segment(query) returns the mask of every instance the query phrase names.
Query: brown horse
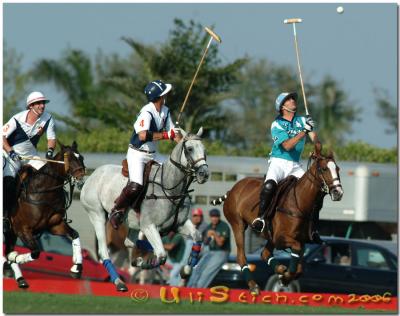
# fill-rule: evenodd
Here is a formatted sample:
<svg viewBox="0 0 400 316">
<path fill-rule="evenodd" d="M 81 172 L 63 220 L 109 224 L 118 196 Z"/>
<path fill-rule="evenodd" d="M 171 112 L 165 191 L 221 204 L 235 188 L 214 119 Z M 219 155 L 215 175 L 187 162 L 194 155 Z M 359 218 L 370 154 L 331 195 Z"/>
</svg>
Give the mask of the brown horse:
<svg viewBox="0 0 400 316">
<path fill-rule="evenodd" d="M 60 144 L 61 149 L 53 159 L 61 163 L 47 162 L 40 170 L 35 170 L 31 167 L 26 165 L 21 169 L 17 182 L 17 192 L 19 192 L 19 196 L 15 210 L 10 216 L 12 229 L 5 236 L 6 247 L 5 252 L 7 260 L 11 263 L 21 264 L 32 261 L 40 256 L 40 249 L 38 243 L 37 238 L 43 231 L 47 230 L 53 234 L 67 236 L 72 239 L 73 253 L 73 265 L 71 269 L 71 276 L 79 278 L 82 272 L 82 257 L 79 236 L 78 232 L 71 228 L 66 221 L 66 211 L 71 202 L 73 189 L 76 184 L 80 185 L 85 174 L 85 168 L 82 155 L 78 152 L 77 145 L 74 141 L 71 147 Z M 14 249 L 17 237 L 31 250 L 31 253 L 25 254 L 18 254 Z M 65 189 L 68 184 L 70 193 L 69 198 Z"/>
<path fill-rule="evenodd" d="M 291 184 L 276 197 L 275 211 L 271 223 L 271 230 L 265 228 L 261 235 L 267 242 L 261 254 L 262 259 L 279 275 L 283 284 L 287 285 L 292 280 L 299 277 L 302 271 L 302 261 L 304 245 L 309 239 L 309 233 L 313 211 L 318 203 L 322 208 L 322 201 L 325 195 L 329 192 L 333 201 L 339 201 L 343 195 L 343 191 L 339 175 L 339 171 L 331 151 L 327 157 L 321 155 L 321 143 L 316 143 L 315 152 L 311 154 L 309 164 L 312 159 L 312 164 L 301 178 Z M 223 209 L 225 216 L 230 223 L 234 234 L 237 247 L 237 261 L 241 267 L 243 275 L 249 286 L 251 292 L 258 294 L 259 289 L 247 265 L 244 246 L 244 233 L 247 226 L 251 224 L 258 214 L 259 195 L 263 182 L 263 178 L 247 177 L 236 183 L 233 187 L 225 196 L 213 201 L 213 204 L 219 204 L 225 201 Z M 291 257 L 289 268 L 278 263 L 272 254 L 274 249 L 287 249 L 291 248 Z"/>
</svg>

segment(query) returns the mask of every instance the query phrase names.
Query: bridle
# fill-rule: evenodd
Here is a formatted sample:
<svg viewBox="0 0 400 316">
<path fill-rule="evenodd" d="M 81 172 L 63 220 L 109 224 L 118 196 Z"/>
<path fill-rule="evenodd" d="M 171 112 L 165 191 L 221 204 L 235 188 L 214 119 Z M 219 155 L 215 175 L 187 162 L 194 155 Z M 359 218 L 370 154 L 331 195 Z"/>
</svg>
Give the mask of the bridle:
<svg viewBox="0 0 400 316">
<path fill-rule="evenodd" d="M 205 163 L 206 161 L 206 155 L 195 160 L 194 160 L 192 156 L 187 148 L 186 143 L 189 139 L 184 139 L 183 142 L 181 150 L 179 157 L 182 157 L 182 152 L 184 153 L 185 157 L 188 162 L 187 166 L 184 165 L 179 162 L 175 161 L 170 156 L 170 160 L 173 165 L 174 165 L 179 169 L 186 175 L 194 177 L 196 173 L 201 166 L 207 165 L 206 163 L 198 166 L 196 168 L 196 164 L 201 161 L 204 160 Z"/>
<path fill-rule="evenodd" d="M 58 190 L 62 188 L 64 193 L 65 199 L 65 205 L 63 209 L 67 210 L 72 202 L 72 197 L 75 185 L 75 184 L 80 182 L 74 174 L 79 171 L 83 170 L 83 174 L 85 174 L 85 167 L 83 161 L 76 157 L 80 162 L 79 166 L 72 169 L 70 168 L 69 157 L 70 152 L 64 152 L 63 155 L 66 175 L 62 176 L 42 171 L 41 169 L 36 175 L 44 175 L 62 182 L 59 184 L 43 190 L 33 191 L 28 191 L 29 182 L 30 182 L 32 178 L 28 179 L 28 183 L 22 182 L 23 191 L 25 192 L 25 201 L 31 204 L 40 205 L 53 205 L 53 202 L 50 203 L 46 201 L 37 200 L 33 200 L 28 197 L 28 195 L 33 194 L 42 194 L 52 192 Z M 69 184 L 69 194 L 66 188 Z M 71 153 L 75 155 L 75 151 Z"/>
<path fill-rule="evenodd" d="M 194 160 L 187 147 L 186 142 L 191 139 L 196 139 L 200 140 L 200 138 L 191 138 L 182 140 L 182 146 L 179 155 L 181 158 L 183 153 L 188 163 L 186 166 L 181 163 L 174 160 L 170 157 L 170 162 L 181 171 L 184 175 L 178 183 L 172 187 L 166 188 L 164 184 L 164 170 L 165 164 L 163 164 L 158 168 L 153 177 L 153 180 L 149 180 L 149 183 L 153 183 L 153 191 L 150 195 L 146 196 L 146 199 L 155 199 L 159 198 L 163 199 L 167 199 L 176 206 L 188 195 L 189 191 L 188 189 L 192 182 L 196 179 L 195 175 L 201 166 L 207 165 L 206 163 L 201 165 L 197 167 L 198 162 L 203 160 L 206 162 L 206 156 L 201 157 L 198 159 Z M 156 196 L 154 193 L 154 184 L 160 186 L 165 196 Z M 171 195 L 166 192 L 171 191 L 175 189 L 179 186 L 182 185 L 181 193 L 175 195 Z M 155 181 L 156 176 L 161 168 L 161 183 Z M 179 200 L 176 204 L 175 200 Z"/>
<path fill-rule="evenodd" d="M 324 175 L 324 174 L 326 170 L 320 166 L 320 161 L 325 160 L 331 161 L 335 163 L 336 168 L 338 171 L 338 168 L 334 160 L 330 158 L 324 157 L 316 157 L 315 156 L 316 170 L 314 175 L 311 170 L 307 173 L 314 178 L 310 178 L 310 180 L 316 184 L 321 186 L 321 191 L 325 193 L 326 194 L 330 193 L 333 189 L 340 188 L 338 187 L 342 188 L 339 172 L 337 172 L 337 177 L 336 177 L 332 179 L 330 184 L 328 184 L 328 183 Z M 308 163 L 307 169 L 309 170 L 310 169 L 310 164 L 312 157 L 310 157 Z M 337 180 L 338 180 L 340 184 L 332 184 Z"/>
</svg>

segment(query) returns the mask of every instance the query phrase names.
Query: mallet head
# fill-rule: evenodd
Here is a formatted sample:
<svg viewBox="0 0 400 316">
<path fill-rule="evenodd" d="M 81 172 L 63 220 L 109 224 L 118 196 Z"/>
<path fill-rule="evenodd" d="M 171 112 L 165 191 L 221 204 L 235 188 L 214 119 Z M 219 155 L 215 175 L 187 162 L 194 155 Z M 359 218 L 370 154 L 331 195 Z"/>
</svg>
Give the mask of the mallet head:
<svg viewBox="0 0 400 316">
<path fill-rule="evenodd" d="M 300 18 L 293 18 L 289 19 L 285 19 L 284 22 L 286 24 L 301 23 L 302 21 L 302 19 Z"/>
<path fill-rule="evenodd" d="M 216 34 L 210 29 L 207 27 L 205 27 L 205 31 L 212 37 L 217 41 L 220 43 L 222 42 L 220 37 Z"/>
</svg>

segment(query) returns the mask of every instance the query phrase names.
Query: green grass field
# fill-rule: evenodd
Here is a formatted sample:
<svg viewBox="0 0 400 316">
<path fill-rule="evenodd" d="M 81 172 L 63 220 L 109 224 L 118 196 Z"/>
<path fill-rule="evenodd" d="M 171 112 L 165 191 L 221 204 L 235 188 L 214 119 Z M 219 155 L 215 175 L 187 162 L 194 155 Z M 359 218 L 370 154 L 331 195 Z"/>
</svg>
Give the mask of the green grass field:
<svg viewBox="0 0 400 316">
<path fill-rule="evenodd" d="M 178 304 L 169 304 L 163 303 L 158 299 L 153 299 L 140 303 L 134 302 L 130 298 L 70 295 L 22 292 L 3 292 L 3 312 L 7 314 L 72 314 L 76 313 L 81 314 L 189 314 L 299 314 L 342 314 L 389 313 L 382 311 L 371 311 L 363 309 L 347 309 L 336 307 L 316 307 L 300 306 L 268 305 L 256 305 L 237 303 L 225 303 L 221 304 L 206 302 L 201 303 L 195 302 L 191 304 L 189 301 L 182 301 Z"/>
</svg>

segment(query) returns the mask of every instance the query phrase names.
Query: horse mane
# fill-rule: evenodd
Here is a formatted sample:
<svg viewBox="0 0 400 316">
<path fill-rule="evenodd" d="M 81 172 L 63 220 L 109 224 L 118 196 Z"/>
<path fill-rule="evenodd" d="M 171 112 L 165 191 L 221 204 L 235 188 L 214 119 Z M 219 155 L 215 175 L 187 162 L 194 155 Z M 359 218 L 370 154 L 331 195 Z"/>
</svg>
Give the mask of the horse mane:
<svg viewBox="0 0 400 316">
<path fill-rule="evenodd" d="M 190 133 L 189 133 L 185 135 L 184 140 L 201 140 L 201 137 L 196 134 Z"/>
</svg>

